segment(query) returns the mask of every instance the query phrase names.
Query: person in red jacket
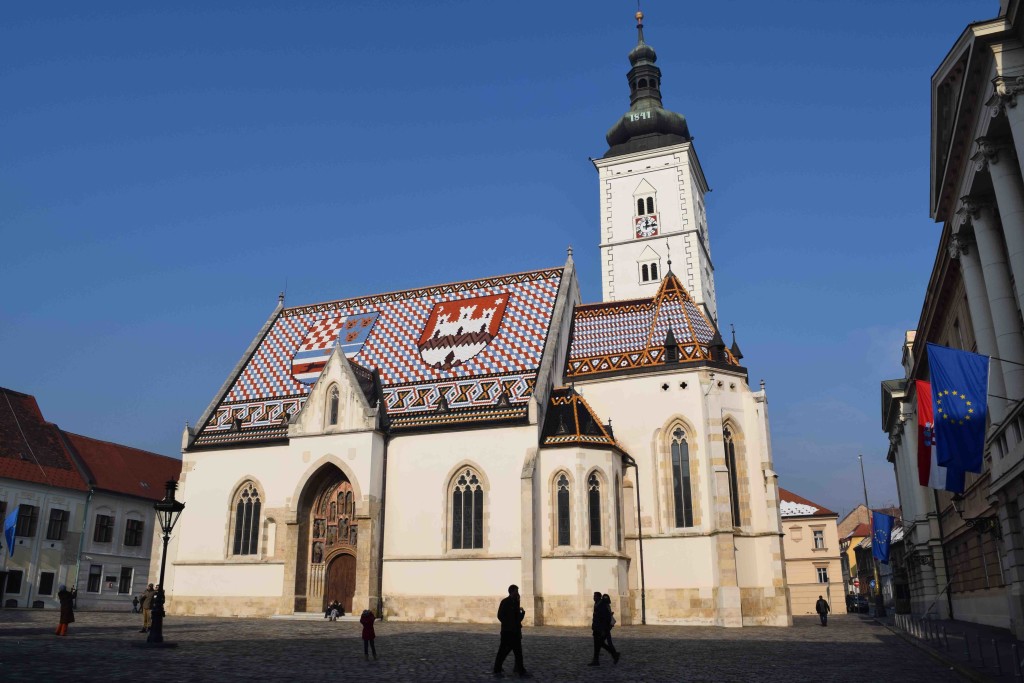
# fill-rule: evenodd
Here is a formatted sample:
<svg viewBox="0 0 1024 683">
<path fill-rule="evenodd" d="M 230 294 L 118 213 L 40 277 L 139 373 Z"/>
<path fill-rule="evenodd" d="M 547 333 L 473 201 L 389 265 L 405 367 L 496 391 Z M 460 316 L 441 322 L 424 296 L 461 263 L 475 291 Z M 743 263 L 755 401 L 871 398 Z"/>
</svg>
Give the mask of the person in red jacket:
<svg viewBox="0 0 1024 683">
<path fill-rule="evenodd" d="M 374 643 L 375 637 L 375 632 L 374 627 L 375 615 L 370 609 L 364 609 L 359 620 L 363 627 L 362 633 L 362 637 L 364 644 L 364 657 L 369 661 L 369 651 L 372 650 L 374 660 L 378 659 Z"/>
</svg>

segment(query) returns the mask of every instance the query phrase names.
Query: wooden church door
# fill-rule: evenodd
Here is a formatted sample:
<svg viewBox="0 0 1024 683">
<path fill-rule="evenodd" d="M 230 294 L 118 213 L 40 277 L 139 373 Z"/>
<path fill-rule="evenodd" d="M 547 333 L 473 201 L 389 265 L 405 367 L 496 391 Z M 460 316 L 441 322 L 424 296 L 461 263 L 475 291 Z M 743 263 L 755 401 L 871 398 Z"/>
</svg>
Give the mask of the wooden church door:
<svg viewBox="0 0 1024 683">
<path fill-rule="evenodd" d="M 324 607 L 333 600 L 338 600 L 343 606 L 346 614 L 352 614 L 356 574 L 356 562 L 354 556 L 342 553 L 336 556 L 329 565 L 325 576 L 324 597 Z"/>
</svg>

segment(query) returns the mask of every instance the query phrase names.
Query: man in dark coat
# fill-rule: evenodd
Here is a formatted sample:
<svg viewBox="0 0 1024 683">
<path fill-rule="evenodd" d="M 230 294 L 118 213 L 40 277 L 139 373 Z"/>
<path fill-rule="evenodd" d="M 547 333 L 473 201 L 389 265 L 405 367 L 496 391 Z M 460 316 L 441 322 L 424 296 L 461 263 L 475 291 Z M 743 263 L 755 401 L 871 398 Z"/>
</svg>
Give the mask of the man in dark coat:
<svg viewBox="0 0 1024 683">
<path fill-rule="evenodd" d="M 830 608 L 827 602 L 823 598 L 820 594 L 816 604 L 816 611 L 820 618 L 821 624 L 823 627 L 827 626 L 827 619 Z"/>
<path fill-rule="evenodd" d="M 502 665 L 509 652 L 513 652 L 515 659 L 514 672 L 521 677 L 529 677 L 529 673 L 525 670 L 523 662 L 521 625 L 525 615 L 525 610 L 521 608 L 517 585 L 510 585 L 508 591 L 509 595 L 501 601 L 497 614 L 497 618 L 501 624 L 500 643 L 493 670 L 495 675 L 503 675 Z"/>
<path fill-rule="evenodd" d="M 139 631 L 143 633 L 148 632 L 151 624 L 151 613 L 153 602 L 156 592 L 152 583 L 150 583 L 141 598 L 141 607 L 143 614 L 143 628 Z"/>
<path fill-rule="evenodd" d="M 55 634 L 59 636 L 66 636 L 69 623 L 74 623 L 75 619 L 73 609 L 73 596 L 72 592 L 67 590 L 65 585 L 60 585 L 57 596 L 60 604 L 60 620 Z"/>
<path fill-rule="evenodd" d="M 594 599 L 594 607 L 592 619 L 592 630 L 594 651 L 592 660 L 588 665 L 593 666 L 599 666 L 599 655 L 602 648 L 610 653 L 615 663 L 619 660 L 620 655 L 610 643 L 607 637 L 610 633 L 612 613 L 610 607 L 610 601 L 607 603 L 602 600 L 602 593 L 595 591 L 593 595 Z"/>
</svg>

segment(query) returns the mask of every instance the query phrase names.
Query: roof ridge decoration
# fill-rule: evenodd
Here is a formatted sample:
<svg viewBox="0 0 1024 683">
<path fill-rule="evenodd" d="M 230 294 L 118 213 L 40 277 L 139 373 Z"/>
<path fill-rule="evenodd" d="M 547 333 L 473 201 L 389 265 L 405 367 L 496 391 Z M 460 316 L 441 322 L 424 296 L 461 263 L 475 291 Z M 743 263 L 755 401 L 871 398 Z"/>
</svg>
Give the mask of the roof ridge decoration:
<svg viewBox="0 0 1024 683">
<path fill-rule="evenodd" d="M 575 310 L 574 333 L 567 360 L 567 377 L 579 377 L 646 368 L 660 368 L 675 362 L 713 362 L 740 367 L 737 358 L 726 348 L 719 355 L 711 346 L 719 335 L 717 327 L 694 301 L 676 275 L 669 270 L 663 279 L 656 294 L 648 299 L 585 305 Z M 670 330 L 679 354 L 667 351 L 666 342 Z"/>
<path fill-rule="evenodd" d="M 601 446 L 609 446 L 625 454 L 625 450 L 600 420 L 584 397 L 572 387 L 563 386 L 553 389 L 549 401 L 549 406 L 541 436 L 541 446 L 559 447 L 582 446 L 586 447 Z"/>
</svg>

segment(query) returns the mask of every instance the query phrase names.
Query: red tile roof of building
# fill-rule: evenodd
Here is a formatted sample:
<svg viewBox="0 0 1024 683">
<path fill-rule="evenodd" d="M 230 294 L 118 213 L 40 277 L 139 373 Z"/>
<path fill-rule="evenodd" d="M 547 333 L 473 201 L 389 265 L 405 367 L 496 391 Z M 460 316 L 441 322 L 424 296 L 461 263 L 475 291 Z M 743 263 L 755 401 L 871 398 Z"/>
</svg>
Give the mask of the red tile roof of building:
<svg viewBox="0 0 1024 683">
<path fill-rule="evenodd" d="M 181 460 L 118 444 L 71 433 L 63 432 L 66 438 L 88 471 L 96 489 L 155 500 L 163 499 L 166 480 L 179 478 L 182 466 Z"/>
<path fill-rule="evenodd" d="M 88 490 L 88 485 L 64 444 L 57 426 L 45 420 L 34 397 L 5 388 L 0 388 L 0 477 L 82 491 Z"/>
<path fill-rule="evenodd" d="M 787 490 L 779 486 L 779 491 L 780 501 L 796 506 L 806 506 L 810 508 L 814 508 L 814 511 L 806 514 L 792 514 L 787 516 L 836 516 L 836 513 L 826 508 L 821 505 Z"/>
<path fill-rule="evenodd" d="M 871 537 L 871 528 L 869 524 L 863 523 L 859 523 L 845 538 L 860 537 Z"/>
</svg>

